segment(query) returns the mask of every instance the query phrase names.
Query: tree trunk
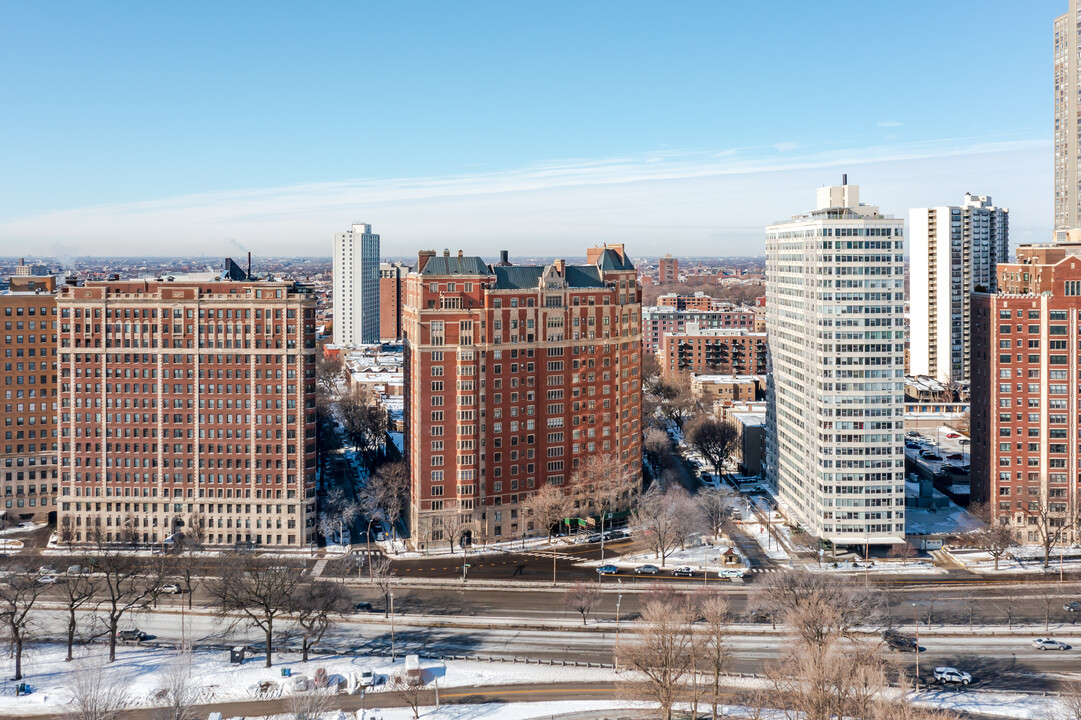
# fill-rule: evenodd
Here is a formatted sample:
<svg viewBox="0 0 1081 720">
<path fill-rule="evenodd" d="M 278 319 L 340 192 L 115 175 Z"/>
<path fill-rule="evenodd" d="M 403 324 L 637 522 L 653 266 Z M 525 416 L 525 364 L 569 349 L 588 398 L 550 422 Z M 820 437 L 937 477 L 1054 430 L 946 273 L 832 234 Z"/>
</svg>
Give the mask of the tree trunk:
<svg viewBox="0 0 1081 720">
<path fill-rule="evenodd" d="M 309 659 L 309 646 L 310 648 L 309 640 L 306 636 L 302 641 L 302 662 L 307 663 Z"/>
<path fill-rule="evenodd" d="M 272 667 L 272 622 L 268 622 L 265 627 L 265 638 L 266 650 L 265 667 L 268 668 Z"/>
<path fill-rule="evenodd" d="M 15 670 L 13 680 L 17 681 L 22 679 L 21 665 L 23 645 L 22 635 L 20 630 L 12 627 L 12 642 L 15 659 Z"/>
<path fill-rule="evenodd" d="M 76 616 L 74 607 L 69 607 L 69 617 L 67 631 L 67 653 L 65 661 L 70 663 L 73 659 L 73 650 L 74 638 L 76 631 Z"/>
<path fill-rule="evenodd" d="M 110 631 L 109 644 L 109 663 L 115 662 L 116 654 L 117 631 L 119 618 L 116 616 L 115 611 L 110 615 L 109 624 Z"/>
</svg>

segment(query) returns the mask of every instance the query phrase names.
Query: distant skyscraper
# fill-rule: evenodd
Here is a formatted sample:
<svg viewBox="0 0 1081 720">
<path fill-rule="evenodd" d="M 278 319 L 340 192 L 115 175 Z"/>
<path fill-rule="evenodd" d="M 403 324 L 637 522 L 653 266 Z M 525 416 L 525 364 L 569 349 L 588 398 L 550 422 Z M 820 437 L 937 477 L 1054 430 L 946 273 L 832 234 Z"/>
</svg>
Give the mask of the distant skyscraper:
<svg viewBox="0 0 1081 720">
<path fill-rule="evenodd" d="M 768 349 L 772 369 L 767 390 L 766 476 L 774 483 L 782 501 L 810 533 L 840 545 L 893 544 L 904 540 L 903 369 L 904 355 L 903 220 L 880 215 L 877 207 L 858 204 L 858 186 L 846 185 L 820 188 L 816 210 L 767 227 L 766 294 Z"/>
<path fill-rule="evenodd" d="M 678 259 L 673 257 L 671 254 L 667 254 L 659 260 L 659 284 L 664 285 L 677 283 L 679 278 Z"/>
<path fill-rule="evenodd" d="M 994 207 L 989 196 L 975 196 L 966 193 L 963 205 L 912 209 L 910 213 L 910 372 L 915 375 L 929 375 L 943 381 L 968 381 L 971 344 L 970 292 L 976 288 L 992 291 L 996 289 L 996 264 L 1008 261 L 1008 209 Z"/>
<path fill-rule="evenodd" d="M 1081 109 L 1081 65 L 1078 55 L 1081 37 L 1081 26 L 1079 22 L 1077 0 L 1070 0 L 1068 12 L 1056 18 L 1054 24 L 1053 78 L 1054 82 L 1054 225 L 1056 229 L 1067 229 L 1081 226 L 1081 193 L 1078 188 L 1081 181 L 1078 170 L 1079 150 L 1079 129 L 1078 114 Z"/>
<path fill-rule="evenodd" d="M 334 235 L 333 270 L 333 334 L 335 345 L 349 345 L 379 343 L 380 338 L 379 295 L 379 270 L 380 236 L 371 232 L 371 224 L 353 223 L 352 230 Z"/>
<path fill-rule="evenodd" d="M 402 338 L 401 309 L 406 276 L 411 270 L 409 265 L 402 263 L 382 263 L 379 267 L 379 310 L 380 316 L 379 329 L 380 341 L 385 342 L 394 342 Z"/>
</svg>

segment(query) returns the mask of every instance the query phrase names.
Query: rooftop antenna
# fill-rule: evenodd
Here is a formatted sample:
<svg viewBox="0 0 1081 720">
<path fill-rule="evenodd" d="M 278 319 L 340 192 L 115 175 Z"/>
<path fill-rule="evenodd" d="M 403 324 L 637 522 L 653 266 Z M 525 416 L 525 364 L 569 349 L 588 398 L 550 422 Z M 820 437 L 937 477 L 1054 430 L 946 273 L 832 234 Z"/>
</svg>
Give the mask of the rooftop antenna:
<svg viewBox="0 0 1081 720">
<path fill-rule="evenodd" d="M 248 254 L 247 273 L 247 278 L 251 280 L 251 253 L 249 250 Z"/>
<path fill-rule="evenodd" d="M 847 173 L 842 174 L 842 185 L 845 186 L 847 185 Z"/>
</svg>

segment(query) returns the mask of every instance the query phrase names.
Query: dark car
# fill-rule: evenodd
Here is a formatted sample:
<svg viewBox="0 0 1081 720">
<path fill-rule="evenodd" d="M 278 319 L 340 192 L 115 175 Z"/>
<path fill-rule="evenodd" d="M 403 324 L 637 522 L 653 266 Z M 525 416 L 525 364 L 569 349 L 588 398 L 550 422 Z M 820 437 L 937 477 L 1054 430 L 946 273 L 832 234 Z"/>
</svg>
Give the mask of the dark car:
<svg viewBox="0 0 1081 720">
<path fill-rule="evenodd" d="M 1081 612 L 1081 601 L 1072 601 L 1064 604 L 1063 609 L 1067 612 Z"/>
<path fill-rule="evenodd" d="M 146 633 L 137 629 L 125 629 L 117 631 L 117 639 L 123 641 L 142 641 L 150 636 Z"/>
<path fill-rule="evenodd" d="M 947 454 L 947 459 L 952 460 L 963 460 L 965 456 L 961 453 L 953 453 L 948 455 Z"/>
<path fill-rule="evenodd" d="M 698 574 L 696 570 L 688 566 L 681 566 L 683 567 L 678 567 L 673 571 L 673 575 L 677 576 L 686 577 L 693 577 Z"/>
<path fill-rule="evenodd" d="M 373 612 L 374 610 L 373 605 L 369 602 L 359 602 L 354 605 L 354 612 Z"/>
<path fill-rule="evenodd" d="M 961 467 L 953 465 L 948 465 L 950 466 L 946 466 L 946 472 L 959 475 L 963 475 L 967 473 L 967 471 Z"/>
<path fill-rule="evenodd" d="M 647 574 L 654 575 L 658 574 L 660 570 L 657 566 L 650 564 L 639 566 L 634 569 L 634 574 Z"/>
<path fill-rule="evenodd" d="M 889 648 L 901 652 L 914 652 L 918 651 L 918 646 L 915 639 L 892 629 L 888 629 L 882 633 L 883 639 Z"/>
</svg>

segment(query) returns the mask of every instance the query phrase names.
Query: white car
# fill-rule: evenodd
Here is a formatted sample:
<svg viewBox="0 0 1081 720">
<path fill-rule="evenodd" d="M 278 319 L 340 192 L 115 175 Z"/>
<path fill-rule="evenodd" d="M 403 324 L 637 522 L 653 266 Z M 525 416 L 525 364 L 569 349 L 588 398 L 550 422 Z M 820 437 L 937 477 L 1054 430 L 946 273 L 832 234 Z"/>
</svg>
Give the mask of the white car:
<svg viewBox="0 0 1081 720">
<path fill-rule="evenodd" d="M 169 594 L 182 594 L 182 589 L 178 584 L 174 583 L 169 583 L 161 586 L 161 592 Z"/>
<path fill-rule="evenodd" d="M 970 674 L 952 667 L 936 667 L 934 670 L 934 676 L 937 681 L 943 684 L 958 684 L 967 685 L 973 680 Z"/>
<path fill-rule="evenodd" d="M 43 575 L 38 577 L 36 581 L 39 584 L 43 585 L 50 584 L 54 584 L 58 582 L 58 577 L 54 575 Z"/>
<path fill-rule="evenodd" d="M 1034 647 L 1039 650 L 1067 650 L 1070 646 L 1060 641 L 1051 638 L 1041 637 L 1034 640 L 1033 643 Z"/>
<path fill-rule="evenodd" d="M 741 569 L 728 568 L 726 569 L 722 569 L 718 571 L 718 575 L 720 578 L 735 579 L 740 579 L 744 578 L 744 571 Z"/>
<path fill-rule="evenodd" d="M 367 688 L 375 686 L 375 675 L 371 668 L 363 668 L 356 674 L 356 681 L 358 686 Z"/>
</svg>

